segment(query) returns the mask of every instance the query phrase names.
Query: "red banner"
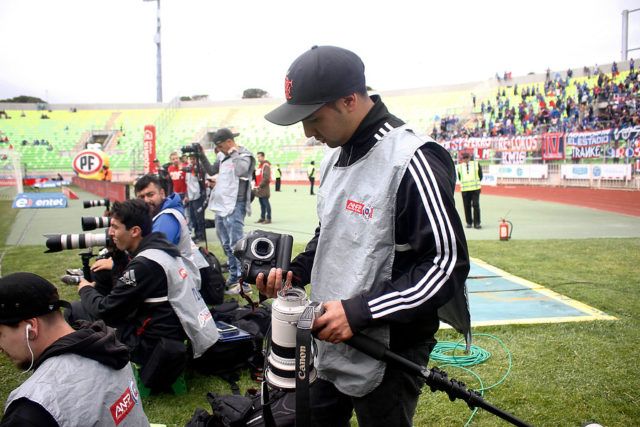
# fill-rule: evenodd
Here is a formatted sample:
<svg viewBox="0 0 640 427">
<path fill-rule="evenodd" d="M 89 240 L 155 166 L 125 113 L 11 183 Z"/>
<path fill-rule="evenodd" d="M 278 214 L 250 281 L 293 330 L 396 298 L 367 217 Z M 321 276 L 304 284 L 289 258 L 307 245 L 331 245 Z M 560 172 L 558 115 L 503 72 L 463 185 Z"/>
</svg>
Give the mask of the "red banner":
<svg viewBox="0 0 640 427">
<path fill-rule="evenodd" d="M 143 152 L 144 172 L 145 174 L 152 173 L 156 172 L 156 168 L 153 161 L 156 157 L 156 133 L 155 126 L 151 125 L 145 125 L 143 139 Z"/>
<path fill-rule="evenodd" d="M 542 135 L 542 156 L 543 160 L 561 160 L 565 159 L 564 133 L 559 132 L 557 133 L 547 133 Z"/>
</svg>

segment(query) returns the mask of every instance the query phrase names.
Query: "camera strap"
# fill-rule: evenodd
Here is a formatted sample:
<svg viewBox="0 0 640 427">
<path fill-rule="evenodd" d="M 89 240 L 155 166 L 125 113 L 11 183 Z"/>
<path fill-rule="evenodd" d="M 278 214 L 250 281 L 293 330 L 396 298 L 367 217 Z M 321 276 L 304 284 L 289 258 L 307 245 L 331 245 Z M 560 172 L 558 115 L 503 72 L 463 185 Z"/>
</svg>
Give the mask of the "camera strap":
<svg viewBox="0 0 640 427">
<path fill-rule="evenodd" d="M 296 352 L 295 365 L 296 387 L 296 427 L 311 426 L 310 398 L 309 391 L 310 360 L 313 356 L 311 351 L 312 337 L 311 332 L 314 316 L 314 306 L 307 306 L 298 321 L 296 332 Z"/>
</svg>

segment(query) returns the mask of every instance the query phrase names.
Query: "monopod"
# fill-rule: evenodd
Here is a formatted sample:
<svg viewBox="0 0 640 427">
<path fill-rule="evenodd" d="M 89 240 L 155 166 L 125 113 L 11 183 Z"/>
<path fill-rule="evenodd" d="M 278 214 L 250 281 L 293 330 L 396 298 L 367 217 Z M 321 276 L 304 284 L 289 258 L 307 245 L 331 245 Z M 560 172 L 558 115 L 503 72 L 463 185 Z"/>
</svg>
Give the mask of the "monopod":
<svg viewBox="0 0 640 427">
<path fill-rule="evenodd" d="M 389 350 L 381 343 L 364 335 L 360 334 L 354 336 L 345 343 L 374 358 L 380 360 L 397 365 L 407 371 L 423 378 L 432 391 L 442 391 L 448 394 L 450 400 L 453 401 L 458 398 L 466 402 L 469 407 L 473 409 L 477 407 L 486 410 L 491 413 L 514 425 L 524 427 L 531 427 L 531 425 L 485 401 L 480 393 L 471 389 L 466 388 L 465 384 L 454 379 L 448 379 L 447 373 L 435 367 L 430 370 L 411 361 Z"/>
</svg>

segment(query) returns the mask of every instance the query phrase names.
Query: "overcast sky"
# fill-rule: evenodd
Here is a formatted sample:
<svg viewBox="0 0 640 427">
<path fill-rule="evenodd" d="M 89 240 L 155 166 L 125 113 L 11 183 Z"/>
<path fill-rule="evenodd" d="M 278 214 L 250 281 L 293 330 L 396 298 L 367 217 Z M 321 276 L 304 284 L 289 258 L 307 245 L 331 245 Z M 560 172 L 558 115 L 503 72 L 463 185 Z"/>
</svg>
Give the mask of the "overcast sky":
<svg viewBox="0 0 640 427">
<path fill-rule="evenodd" d="M 621 60 L 621 11 L 640 8 L 640 0 L 427 1 L 423 0 L 368 1 L 352 0 L 292 1 L 270 0 L 161 0 L 161 25 L 163 98 L 165 102 L 176 96 L 209 95 L 210 99 L 239 99 L 246 88 L 262 88 L 278 99 L 282 97 L 284 77 L 290 62 L 314 44 L 344 46 L 360 55 L 366 66 L 367 83 L 378 91 L 485 80 L 505 71 L 520 75 L 552 69 L 562 70 Z M 156 101 L 156 1 L 129 0 L 0 0 L 0 100 L 24 94 L 39 97 L 51 103 L 123 103 Z M 629 48 L 640 48 L 640 10 L 629 15 Z M 639 50 L 629 53 L 630 57 L 640 57 Z"/>
</svg>

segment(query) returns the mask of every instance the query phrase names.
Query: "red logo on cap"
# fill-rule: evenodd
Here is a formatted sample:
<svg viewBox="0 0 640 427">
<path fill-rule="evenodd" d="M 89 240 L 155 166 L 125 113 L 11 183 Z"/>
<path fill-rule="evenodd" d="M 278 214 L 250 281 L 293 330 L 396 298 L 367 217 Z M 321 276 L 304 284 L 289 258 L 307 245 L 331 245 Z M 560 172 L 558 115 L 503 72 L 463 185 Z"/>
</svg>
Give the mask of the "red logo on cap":
<svg viewBox="0 0 640 427">
<path fill-rule="evenodd" d="M 287 77 L 285 77 L 285 95 L 286 99 L 291 99 L 291 95 L 290 93 L 292 85 L 293 87 L 293 82 Z"/>
</svg>

